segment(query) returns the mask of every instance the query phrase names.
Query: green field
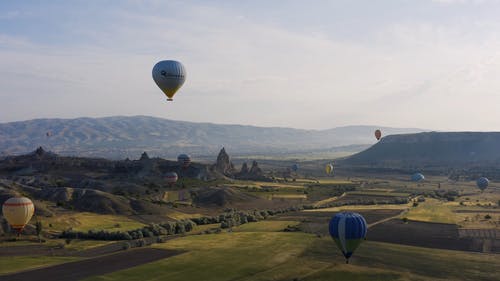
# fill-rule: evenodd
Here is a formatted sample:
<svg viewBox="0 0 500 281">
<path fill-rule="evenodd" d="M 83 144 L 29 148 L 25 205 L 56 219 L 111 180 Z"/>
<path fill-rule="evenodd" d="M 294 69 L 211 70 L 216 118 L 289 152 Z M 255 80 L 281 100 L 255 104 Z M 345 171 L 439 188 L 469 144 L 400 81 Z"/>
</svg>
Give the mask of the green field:
<svg viewBox="0 0 500 281">
<path fill-rule="evenodd" d="M 406 217 L 411 220 L 428 222 L 447 223 L 456 224 L 457 220 L 456 214 L 454 214 L 450 206 L 442 202 L 435 199 L 427 199 L 426 201 L 419 204 L 416 208 L 412 208 L 406 213 Z"/>
<path fill-rule="evenodd" d="M 366 242 L 362 244 L 349 265 L 345 264 L 338 250 L 330 238 L 318 238 L 302 233 L 242 232 L 192 236 L 171 241 L 154 247 L 188 250 L 185 254 L 129 269 L 97 277 L 93 277 L 86 280 L 292 280 L 296 278 L 302 280 L 350 280 L 400 280 L 495 280 L 500 269 L 500 256 L 404 246 L 375 242 Z"/>
<path fill-rule="evenodd" d="M 4 274 L 24 270 L 42 267 L 73 261 L 77 260 L 80 258 L 72 257 L 61 257 L 53 256 L 55 257 L 43 256 L 11 256 L 9 257 L 4 257 L 0 258 L 0 274 Z"/>
<path fill-rule="evenodd" d="M 500 255 L 474 253 L 433 249 L 367 241 L 362 244 L 353 257 L 350 264 L 345 264 L 343 257 L 329 237 L 318 238 L 313 235 L 302 233 L 272 232 L 281 230 L 283 226 L 289 225 L 289 221 L 266 221 L 240 226 L 230 233 L 188 236 L 152 246 L 159 248 L 182 250 L 188 251 L 181 255 L 102 276 L 93 277 L 86 280 L 214 280 L 292 280 L 296 279 L 301 280 L 496 280 L 500 267 Z"/>
<path fill-rule="evenodd" d="M 253 223 L 249 223 L 241 225 L 237 227 L 233 228 L 233 231 L 240 232 L 278 232 L 283 230 L 289 226 L 295 226 L 299 224 L 299 222 L 295 221 L 271 221 L 267 220 L 265 221 L 261 221 Z"/>
<path fill-rule="evenodd" d="M 347 194 L 352 195 L 357 195 L 376 196 L 380 196 L 399 197 L 407 197 L 410 195 L 409 193 L 397 192 L 384 191 L 376 190 L 364 190 L 362 191 L 351 191 L 347 192 Z"/>
<path fill-rule="evenodd" d="M 44 226 L 44 230 L 50 231 L 51 230 L 61 231 L 70 228 L 76 231 L 101 230 L 113 231 L 128 230 L 142 228 L 144 224 L 123 216 L 113 215 L 104 215 L 85 212 L 80 213 L 71 213 L 61 214 L 53 217 L 41 219 Z"/>
</svg>

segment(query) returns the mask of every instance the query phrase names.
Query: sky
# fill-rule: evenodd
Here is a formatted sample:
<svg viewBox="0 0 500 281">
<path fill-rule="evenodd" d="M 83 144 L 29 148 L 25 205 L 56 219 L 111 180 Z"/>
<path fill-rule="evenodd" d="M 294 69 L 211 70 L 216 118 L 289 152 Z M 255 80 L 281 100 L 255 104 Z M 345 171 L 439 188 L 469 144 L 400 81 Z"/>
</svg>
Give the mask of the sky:
<svg viewBox="0 0 500 281">
<path fill-rule="evenodd" d="M 61 118 L 145 115 L 186 121 L 318 129 L 350 125 L 373 125 L 446 130 L 500 131 L 500 1 L 477 0 L 319 1 L 95 1 L 0 1 L 0 123 L 40 118 Z M 186 82 L 170 103 L 152 81 L 151 70 L 155 63 L 166 58 L 183 62 L 187 72 Z"/>
</svg>

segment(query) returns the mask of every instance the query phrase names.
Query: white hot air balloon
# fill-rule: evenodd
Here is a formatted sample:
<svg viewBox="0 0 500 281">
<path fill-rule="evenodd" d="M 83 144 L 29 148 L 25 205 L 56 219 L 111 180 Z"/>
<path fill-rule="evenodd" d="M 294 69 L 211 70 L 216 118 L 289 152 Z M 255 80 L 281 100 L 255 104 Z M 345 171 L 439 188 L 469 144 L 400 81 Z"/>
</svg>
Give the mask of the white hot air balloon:
<svg viewBox="0 0 500 281">
<path fill-rule="evenodd" d="M 165 174 L 165 179 L 167 183 L 171 186 L 172 186 L 177 182 L 178 178 L 178 177 L 177 173 L 173 172 L 169 172 Z"/>
<path fill-rule="evenodd" d="M 186 78 L 186 72 L 184 66 L 180 62 L 172 60 L 166 60 L 158 62 L 153 68 L 152 73 L 153 79 L 158 86 L 163 92 L 167 97 L 167 101 L 172 101 L 175 94 L 184 83 Z"/>
<path fill-rule="evenodd" d="M 32 201 L 28 198 L 24 197 L 13 197 L 4 202 L 2 207 L 2 211 L 3 215 L 11 227 L 16 230 L 19 235 L 24 227 L 30 220 L 34 213 L 34 205 Z"/>
</svg>

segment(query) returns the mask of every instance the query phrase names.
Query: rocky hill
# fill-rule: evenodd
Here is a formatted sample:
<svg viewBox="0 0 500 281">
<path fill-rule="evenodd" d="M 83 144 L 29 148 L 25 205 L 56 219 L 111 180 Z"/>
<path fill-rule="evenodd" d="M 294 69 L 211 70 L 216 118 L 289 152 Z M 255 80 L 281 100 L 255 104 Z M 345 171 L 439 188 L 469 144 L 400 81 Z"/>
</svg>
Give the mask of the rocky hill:
<svg viewBox="0 0 500 281">
<path fill-rule="evenodd" d="M 175 161 L 151 157 L 144 151 L 137 160 L 109 160 L 101 158 L 90 158 L 62 156 L 49 152 L 40 147 L 33 152 L 23 155 L 6 157 L 0 160 L 0 203 L 13 196 L 25 195 L 39 202 L 52 202 L 61 207 L 75 210 L 111 214 L 163 214 L 166 210 L 165 202 L 160 199 L 165 192 L 177 191 L 190 192 L 195 199 L 193 203 L 200 206 L 251 206 L 252 202 L 258 202 L 262 205 L 264 201 L 228 187 L 218 188 L 216 183 L 234 178 L 256 178 L 264 181 L 268 180 L 255 161 L 247 172 L 241 175 L 237 172 L 224 148 L 220 152 L 216 163 L 210 165 L 193 162 L 187 167 Z M 164 178 L 166 172 L 176 172 L 180 179 L 174 187 L 167 183 Z M 44 211 L 43 204 L 36 207 L 41 211 Z M 211 186 L 212 181 L 216 186 Z"/>
<path fill-rule="evenodd" d="M 67 155 L 119 159 L 132 158 L 146 150 L 151 156 L 168 157 L 174 157 L 181 153 L 189 153 L 193 155 L 213 155 L 223 146 L 238 154 L 267 153 L 283 153 L 330 149 L 334 147 L 357 144 L 369 144 L 374 142 L 373 132 L 376 127 L 372 126 L 355 126 L 343 127 L 326 130 L 305 130 L 286 128 L 278 128 L 186 122 L 143 116 L 126 117 L 87 118 L 67 119 L 40 119 L 18 122 L 13 122 L 0 124 L 0 156 L 27 153 L 40 146 L 61 155 Z M 384 135 L 401 133 L 422 132 L 418 129 L 406 129 L 386 128 L 382 127 Z"/>
<path fill-rule="evenodd" d="M 426 132 L 426 133 L 395 135 L 391 135 L 383 138 L 377 143 L 371 147 L 361 152 L 351 156 L 339 162 L 343 165 L 365 166 L 376 167 L 396 167 L 400 168 L 423 167 L 445 167 L 454 168 L 461 167 L 468 168 L 474 166 L 495 166 L 500 167 L 500 132 Z"/>
</svg>

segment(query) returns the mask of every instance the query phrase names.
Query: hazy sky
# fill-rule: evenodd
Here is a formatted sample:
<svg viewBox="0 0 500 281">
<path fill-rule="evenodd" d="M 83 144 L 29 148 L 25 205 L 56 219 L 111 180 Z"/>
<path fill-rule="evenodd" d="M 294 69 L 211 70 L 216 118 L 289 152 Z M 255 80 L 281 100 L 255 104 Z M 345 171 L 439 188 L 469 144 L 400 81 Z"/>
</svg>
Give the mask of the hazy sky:
<svg viewBox="0 0 500 281">
<path fill-rule="evenodd" d="M 430 1 L 352 1 L 227 1 L 0 1 L 0 122 L 37 118 L 126 115 L 149 115 L 179 120 L 309 128 L 329 128 L 345 125 L 363 124 L 448 130 L 500 130 L 500 1 L 456 1 L 450 0 Z M 187 70 L 187 81 L 170 104 L 151 79 L 151 70 L 156 61 L 164 59 L 175 59 L 183 62 Z"/>
</svg>

